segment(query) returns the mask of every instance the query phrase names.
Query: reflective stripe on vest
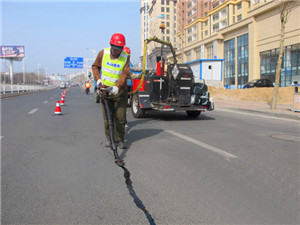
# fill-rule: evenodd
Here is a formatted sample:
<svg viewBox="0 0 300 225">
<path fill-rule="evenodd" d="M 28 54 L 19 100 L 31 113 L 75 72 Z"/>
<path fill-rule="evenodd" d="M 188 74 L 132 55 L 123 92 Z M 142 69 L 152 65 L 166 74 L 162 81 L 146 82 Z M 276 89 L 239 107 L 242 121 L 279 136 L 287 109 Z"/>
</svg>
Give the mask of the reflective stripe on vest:
<svg viewBox="0 0 300 225">
<path fill-rule="evenodd" d="M 115 86 L 117 80 L 119 79 L 127 60 L 128 55 L 126 52 L 122 51 L 118 59 L 116 59 L 112 60 L 110 57 L 110 48 L 106 48 L 105 50 L 104 48 L 104 53 L 102 61 L 102 73 L 101 78 L 103 82 L 104 85 L 109 86 Z"/>
</svg>

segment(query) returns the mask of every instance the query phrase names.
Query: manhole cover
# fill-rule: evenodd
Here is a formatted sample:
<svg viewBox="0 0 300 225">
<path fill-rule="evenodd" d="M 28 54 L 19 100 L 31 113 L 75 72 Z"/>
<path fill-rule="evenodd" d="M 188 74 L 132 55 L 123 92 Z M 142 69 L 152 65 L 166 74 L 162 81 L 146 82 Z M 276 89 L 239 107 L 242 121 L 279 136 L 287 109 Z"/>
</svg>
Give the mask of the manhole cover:
<svg viewBox="0 0 300 225">
<path fill-rule="evenodd" d="M 300 137 L 295 135 L 283 134 L 277 134 L 270 136 L 275 139 L 287 141 L 300 142 Z"/>
</svg>

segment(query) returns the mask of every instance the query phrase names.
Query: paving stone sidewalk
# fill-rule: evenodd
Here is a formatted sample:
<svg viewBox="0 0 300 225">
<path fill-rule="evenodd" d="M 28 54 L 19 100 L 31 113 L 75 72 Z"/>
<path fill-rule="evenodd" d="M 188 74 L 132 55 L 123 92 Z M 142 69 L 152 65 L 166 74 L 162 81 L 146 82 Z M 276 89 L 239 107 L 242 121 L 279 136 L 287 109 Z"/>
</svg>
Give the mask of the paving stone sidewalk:
<svg viewBox="0 0 300 225">
<path fill-rule="evenodd" d="M 227 99 L 214 99 L 215 107 L 217 109 L 225 109 L 242 111 L 247 112 L 251 112 L 255 113 L 268 115 L 278 117 L 292 119 L 300 121 L 300 112 L 297 112 L 293 111 L 293 104 L 277 104 L 277 108 L 276 110 L 272 110 L 270 104 L 266 103 L 258 103 L 246 101 L 242 101 Z"/>
</svg>

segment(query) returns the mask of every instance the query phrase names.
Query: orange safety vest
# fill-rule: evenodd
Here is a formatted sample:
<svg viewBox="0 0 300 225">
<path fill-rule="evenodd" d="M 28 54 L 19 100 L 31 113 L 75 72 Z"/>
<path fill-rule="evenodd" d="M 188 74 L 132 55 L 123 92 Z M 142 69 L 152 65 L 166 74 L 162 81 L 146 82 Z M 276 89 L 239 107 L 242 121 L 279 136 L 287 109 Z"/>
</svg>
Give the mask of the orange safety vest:
<svg viewBox="0 0 300 225">
<path fill-rule="evenodd" d="M 91 86 L 91 84 L 90 83 L 86 83 L 85 86 L 85 88 L 90 88 Z"/>
</svg>

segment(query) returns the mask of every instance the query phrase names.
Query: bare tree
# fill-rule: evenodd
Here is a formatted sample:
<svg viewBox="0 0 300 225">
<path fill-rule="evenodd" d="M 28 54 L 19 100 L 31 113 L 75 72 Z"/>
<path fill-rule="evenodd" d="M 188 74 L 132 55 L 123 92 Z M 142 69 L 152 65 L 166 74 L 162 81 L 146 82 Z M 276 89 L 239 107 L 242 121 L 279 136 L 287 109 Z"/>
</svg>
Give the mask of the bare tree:
<svg viewBox="0 0 300 225">
<path fill-rule="evenodd" d="M 283 51 L 285 36 L 285 27 L 290 13 L 295 6 L 296 4 L 296 0 L 279 0 L 280 4 L 280 17 L 281 27 L 280 46 L 280 50 L 278 59 L 277 63 L 275 79 L 275 83 L 274 92 L 272 100 L 272 105 L 271 109 L 274 110 L 277 108 L 277 102 L 279 85 L 281 68 L 283 55 Z"/>
</svg>

